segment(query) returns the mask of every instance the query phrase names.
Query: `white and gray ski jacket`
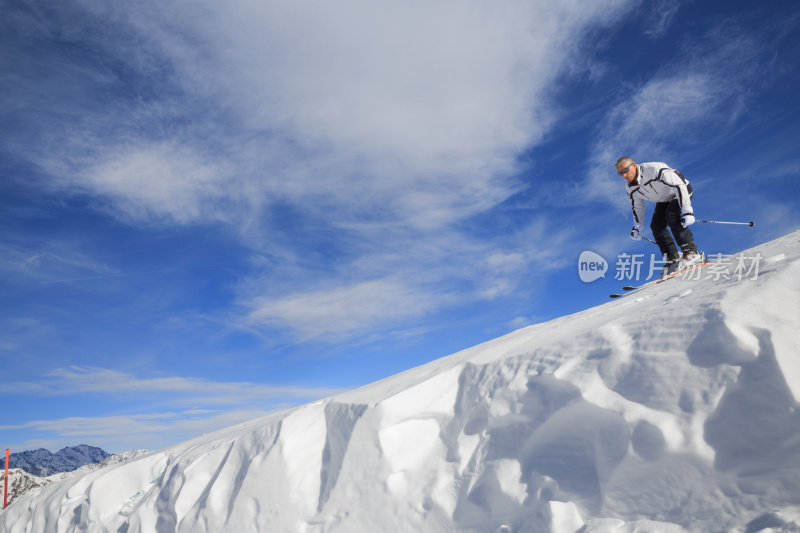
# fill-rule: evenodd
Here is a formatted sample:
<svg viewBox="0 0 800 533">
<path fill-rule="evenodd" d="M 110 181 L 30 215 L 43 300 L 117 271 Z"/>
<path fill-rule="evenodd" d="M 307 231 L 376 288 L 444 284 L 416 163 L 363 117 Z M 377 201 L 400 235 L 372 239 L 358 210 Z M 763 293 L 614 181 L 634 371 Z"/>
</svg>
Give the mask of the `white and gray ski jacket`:
<svg viewBox="0 0 800 533">
<path fill-rule="evenodd" d="M 692 213 L 691 196 L 687 188 L 688 180 L 680 175 L 666 164 L 662 162 L 651 162 L 647 163 L 637 163 L 637 179 L 634 185 L 628 184 L 626 188 L 633 212 L 634 224 L 644 225 L 645 200 L 656 202 L 668 202 L 677 198 L 681 207 L 681 214 Z"/>
</svg>

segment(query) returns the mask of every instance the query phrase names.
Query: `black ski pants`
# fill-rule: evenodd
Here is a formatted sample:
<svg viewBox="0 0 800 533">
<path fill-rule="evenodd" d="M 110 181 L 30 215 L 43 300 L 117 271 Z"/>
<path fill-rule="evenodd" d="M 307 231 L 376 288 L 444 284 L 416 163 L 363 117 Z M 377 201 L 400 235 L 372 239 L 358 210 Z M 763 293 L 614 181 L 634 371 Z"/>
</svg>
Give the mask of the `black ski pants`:
<svg viewBox="0 0 800 533">
<path fill-rule="evenodd" d="M 690 229 L 681 226 L 681 207 L 679 202 L 676 198 L 668 202 L 657 202 L 655 206 L 650 226 L 654 238 L 659 247 L 662 254 L 669 260 L 675 260 L 679 258 L 678 246 L 684 252 L 696 252 L 693 235 Z M 692 190 L 691 183 L 686 185 L 691 198 Z"/>
</svg>

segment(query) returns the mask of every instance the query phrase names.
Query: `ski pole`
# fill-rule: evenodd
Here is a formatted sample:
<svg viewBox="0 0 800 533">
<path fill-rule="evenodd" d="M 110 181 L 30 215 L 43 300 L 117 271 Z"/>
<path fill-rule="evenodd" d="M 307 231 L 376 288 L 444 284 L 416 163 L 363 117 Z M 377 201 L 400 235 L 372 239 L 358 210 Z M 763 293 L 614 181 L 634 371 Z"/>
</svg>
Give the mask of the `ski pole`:
<svg viewBox="0 0 800 533">
<path fill-rule="evenodd" d="M 696 223 L 703 223 L 720 224 L 735 225 L 739 225 L 754 226 L 754 221 L 746 222 L 734 222 L 724 221 L 702 220 L 695 220 Z"/>
</svg>

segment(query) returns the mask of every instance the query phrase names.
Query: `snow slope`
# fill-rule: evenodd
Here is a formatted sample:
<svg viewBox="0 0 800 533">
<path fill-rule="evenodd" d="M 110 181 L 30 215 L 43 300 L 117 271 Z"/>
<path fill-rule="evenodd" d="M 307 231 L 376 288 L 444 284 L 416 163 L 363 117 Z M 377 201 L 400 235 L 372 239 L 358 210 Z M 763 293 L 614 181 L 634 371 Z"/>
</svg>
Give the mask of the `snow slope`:
<svg viewBox="0 0 800 533">
<path fill-rule="evenodd" d="M 757 279 L 672 280 L 648 290 L 567 317 L 532 326 L 362 388 L 209 435 L 119 465 L 49 485 L 21 498 L 0 515 L 0 530 L 7 532 L 414 532 L 559 532 L 800 531 L 800 231 L 747 252 L 762 254 Z"/>
</svg>

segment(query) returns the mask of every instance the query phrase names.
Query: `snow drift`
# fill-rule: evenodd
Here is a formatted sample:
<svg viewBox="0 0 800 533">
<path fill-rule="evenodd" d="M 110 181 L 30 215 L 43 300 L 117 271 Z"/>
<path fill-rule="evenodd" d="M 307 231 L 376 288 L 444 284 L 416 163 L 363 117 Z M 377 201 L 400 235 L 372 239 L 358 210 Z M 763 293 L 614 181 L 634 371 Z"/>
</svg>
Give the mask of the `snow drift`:
<svg viewBox="0 0 800 533">
<path fill-rule="evenodd" d="M 14 503 L 0 516 L 0 530 L 7 532 L 433 532 L 761 531 L 798 531 L 800 522 L 800 231 L 747 252 L 762 254 L 757 279 L 677 279 L 586 311 L 525 329 L 353 391 L 215 433 L 120 465 L 48 485 Z"/>
</svg>

